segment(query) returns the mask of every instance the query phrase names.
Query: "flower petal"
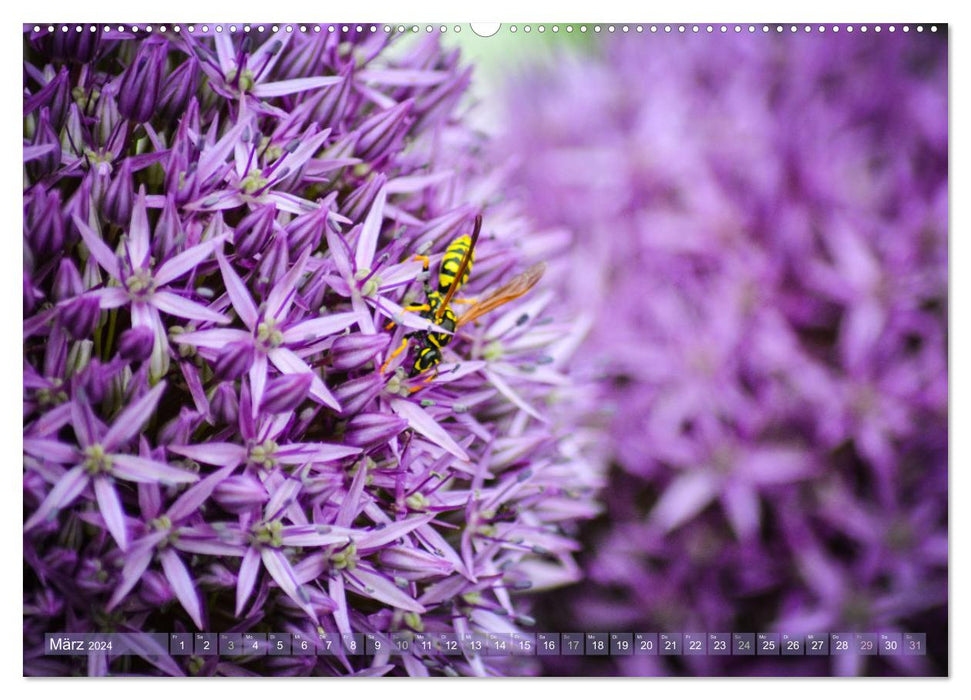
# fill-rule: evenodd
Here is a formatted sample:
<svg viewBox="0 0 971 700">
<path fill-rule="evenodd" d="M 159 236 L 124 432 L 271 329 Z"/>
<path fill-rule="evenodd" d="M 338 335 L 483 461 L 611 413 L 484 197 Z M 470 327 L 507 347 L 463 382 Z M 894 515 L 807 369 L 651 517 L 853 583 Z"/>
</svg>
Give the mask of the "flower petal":
<svg viewBox="0 0 971 700">
<path fill-rule="evenodd" d="M 249 120 L 240 118 L 235 126 L 224 134 L 222 138 L 213 146 L 203 149 L 198 162 L 197 175 L 200 182 L 205 182 L 210 176 L 214 174 L 217 168 L 225 163 L 226 159 L 233 149 L 242 132 L 249 127 Z"/>
<path fill-rule="evenodd" d="M 235 65 L 236 50 L 233 44 L 228 32 L 215 33 L 214 43 L 216 51 L 216 55 L 219 67 L 224 76 L 228 75 Z"/>
<path fill-rule="evenodd" d="M 71 402 L 71 423 L 79 442 L 83 448 L 98 442 L 103 432 L 103 426 L 94 414 L 87 401 L 82 398 Z"/>
<path fill-rule="evenodd" d="M 389 194 L 408 194 L 418 192 L 422 190 L 441 183 L 455 176 L 454 170 L 442 170 L 431 174 L 419 175 L 401 176 L 388 181 L 387 187 Z"/>
<path fill-rule="evenodd" d="M 262 352 L 257 352 L 254 356 L 253 363 L 249 371 L 249 377 L 251 396 L 252 401 L 251 408 L 251 415 L 254 420 L 257 417 L 262 400 L 267 378 L 267 356 Z"/>
<path fill-rule="evenodd" d="M 259 84 L 252 88 L 251 93 L 262 98 L 283 96 L 328 86 L 341 82 L 342 78 L 338 76 L 319 76 L 315 77 L 293 79 Z"/>
<path fill-rule="evenodd" d="M 344 312 L 311 319 L 300 322 L 287 329 L 283 334 L 284 341 L 289 345 L 305 345 L 316 341 L 327 336 L 342 332 L 358 320 L 358 314 L 351 312 Z"/>
<path fill-rule="evenodd" d="M 128 540 L 124 512 L 122 508 L 119 496 L 112 481 L 108 477 L 101 476 L 93 479 L 93 485 L 100 512 L 105 521 L 106 526 L 122 551 L 127 550 Z"/>
<path fill-rule="evenodd" d="M 333 261 L 341 277 L 350 282 L 353 277 L 353 271 L 351 267 L 349 253 L 349 247 L 343 236 L 327 227 L 326 228 L 325 237 L 328 244 L 328 249 L 333 257 Z"/>
<path fill-rule="evenodd" d="M 807 452 L 791 448 L 781 447 L 766 447 L 752 450 L 739 458 L 737 465 L 739 476 L 755 484 L 782 484 L 800 480 L 809 476 L 813 465 Z"/>
<path fill-rule="evenodd" d="M 137 483 L 155 483 L 168 484 L 197 482 L 199 478 L 197 474 L 151 459 L 129 455 L 111 454 L 112 464 L 112 474 L 117 478 Z"/>
<path fill-rule="evenodd" d="M 245 330 L 230 328 L 219 328 L 200 331 L 193 331 L 175 336 L 174 341 L 178 344 L 184 344 L 215 349 L 219 349 L 232 342 L 251 341 L 253 336 Z"/>
<path fill-rule="evenodd" d="M 310 598 L 303 586 L 299 584 L 288 560 L 280 550 L 265 547 L 262 551 L 262 558 L 263 564 L 269 574 L 280 587 L 296 604 L 308 614 L 316 624 L 317 616 L 310 604 Z"/>
<path fill-rule="evenodd" d="M 672 530 L 685 522 L 705 508 L 715 496 L 715 483 L 708 473 L 694 472 L 677 476 L 665 490 L 652 511 L 651 519 L 666 531 Z"/>
<path fill-rule="evenodd" d="M 114 309 L 128 304 L 131 300 L 127 292 L 122 287 L 106 287 L 104 288 L 92 290 L 87 293 L 98 298 L 101 309 Z"/>
<path fill-rule="evenodd" d="M 187 445 L 168 445 L 168 450 L 201 463 L 227 467 L 236 467 L 246 459 L 247 451 L 244 446 L 232 443 L 218 442 L 207 442 L 207 443 Z"/>
<path fill-rule="evenodd" d="M 304 270 L 312 250 L 308 246 L 286 273 L 273 287 L 267 296 L 266 305 L 266 315 L 277 321 L 282 321 L 286 316 L 293 299 L 296 286 Z"/>
<path fill-rule="evenodd" d="M 355 262 L 358 271 L 371 268 L 384 217 L 384 210 L 387 199 L 387 186 L 383 186 L 378 192 L 361 229 L 355 256 Z"/>
<path fill-rule="evenodd" d="M 432 320 L 424 318 L 417 313 L 405 311 L 403 307 L 383 296 L 378 299 L 368 296 L 368 300 L 374 303 L 375 307 L 398 325 L 421 330 L 430 330 L 441 333 L 449 334 L 451 332 L 434 323 Z"/>
<path fill-rule="evenodd" d="M 174 593 L 199 630 L 203 629 L 201 608 L 198 594 L 187 569 L 175 550 L 168 548 L 162 550 L 159 556 L 165 576 L 171 586 Z"/>
<path fill-rule="evenodd" d="M 346 598 L 346 591 L 343 576 L 336 576 L 330 579 L 328 586 L 328 592 L 330 596 L 334 601 L 336 606 L 333 615 L 338 629 L 341 634 L 351 634 L 352 632 L 349 620 L 349 613 Z"/>
<path fill-rule="evenodd" d="M 204 260 L 210 256 L 215 249 L 221 246 L 229 235 L 222 235 L 203 242 L 188 249 L 162 264 L 154 274 L 154 280 L 157 285 L 165 285 L 187 273 L 196 267 Z"/>
<path fill-rule="evenodd" d="M 160 310 L 183 319 L 221 323 L 228 323 L 231 319 L 223 314 L 215 311 L 206 306 L 184 298 L 170 291 L 163 290 L 154 293 L 150 303 Z"/>
<path fill-rule="evenodd" d="M 310 388 L 311 395 L 325 405 L 339 412 L 341 408 L 337 400 L 326 387 L 318 375 L 301 359 L 292 351 L 284 347 L 277 347 L 269 353 L 269 358 L 280 371 L 286 373 L 298 374 L 311 373 L 313 377 Z M 256 405 L 256 400 L 254 391 L 254 405 Z"/>
<path fill-rule="evenodd" d="M 392 409 L 408 422 L 411 428 L 463 461 L 468 461 L 468 455 L 448 434 L 442 426 L 426 411 L 410 401 L 405 399 L 398 398 L 390 400 Z"/>
<path fill-rule="evenodd" d="M 278 449 L 275 456 L 281 464 L 299 465 L 309 463 L 322 463 L 338 461 L 361 452 L 361 448 L 339 444 L 321 443 L 303 443 L 292 447 L 284 445 Z"/>
<path fill-rule="evenodd" d="M 537 411 L 525 401 L 502 379 L 497 374 L 486 369 L 484 374 L 498 391 L 517 407 L 536 419 L 546 424 L 549 420 Z"/>
<path fill-rule="evenodd" d="M 337 544 L 346 544 L 350 538 L 347 529 L 328 526 L 306 525 L 284 527 L 281 533 L 281 539 L 284 545 L 291 547 L 324 547 Z"/>
<path fill-rule="evenodd" d="M 167 514 L 172 522 L 177 522 L 188 517 L 197 510 L 207 500 L 218 485 L 230 476 L 236 465 L 230 465 L 222 468 L 206 477 L 180 495 L 168 510 Z"/>
<path fill-rule="evenodd" d="M 427 514 L 397 521 L 382 528 L 369 530 L 363 535 L 356 538 L 356 542 L 358 551 L 379 548 L 397 540 L 421 526 L 429 522 L 435 515 Z"/>
<path fill-rule="evenodd" d="M 758 496 L 754 489 L 748 484 L 728 484 L 721 495 L 721 503 L 736 535 L 740 541 L 746 541 L 758 531 L 760 520 L 760 506 Z"/>
<path fill-rule="evenodd" d="M 259 570 L 260 560 L 260 553 L 251 547 L 247 550 L 241 562 L 239 572 L 237 578 L 236 601 L 236 616 L 240 617 L 247 601 L 252 593 Z"/>
<path fill-rule="evenodd" d="M 39 459 L 60 464 L 76 464 L 79 458 L 78 450 L 72 446 L 57 440 L 38 438 L 24 438 L 23 447 L 25 452 Z"/>
<path fill-rule="evenodd" d="M 88 474 L 83 465 L 78 465 L 71 469 L 62 476 L 28 520 L 24 523 L 24 531 L 27 532 L 46 520 L 61 509 L 71 504 L 83 491 L 89 481 Z"/>
<path fill-rule="evenodd" d="M 387 86 L 402 87 L 425 87 L 439 84 L 452 75 L 447 71 L 388 68 L 368 68 L 358 71 L 355 75 L 356 79 L 366 83 L 370 83 Z"/>
<path fill-rule="evenodd" d="M 373 570 L 360 565 L 351 574 L 345 573 L 345 577 L 352 589 L 364 596 L 387 604 L 403 610 L 419 613 L 423 613 L 427 610 L 420 603 L 394 584 L 394 582 Z"/>
<path fill-rule="evenodd" d="M 368 470 L 362 465 L 360 465 L 346 494 L 343 495 L 341 506 L 335 520 L 336 525 L 342 527 L 349 527 L 361 511 L 361 507 L 360 503 L 367 477 Z"/>
<path fill-rule="evenodd" d="M 128 407 L 116 417 L 111 427 L 105 435 L 101 443 L 105 450 L 110 452 L 127 443 L 137 434 L 151 417 L 157 406 L 162 394 L 166 388 L 166 382 L 162 381 Z"/>
<path fill-rule="evenodd" d="M 217 259 L 230 301 L 242 321 L 249 329 L 254 330 L 257 324 L 259 315 L 256 307 L 248 290 L 242 280 L 232 267 L 221 251 L 217 251 Z"/>
<path fill-rule="evenodd" d="M 302 488 L 302 483 L 300 480 L 287 478 L 273 492 L 269 501 L 266 505 L 264 511 L 264 518 L 269 521 L 277 518 L 293 501 Z"/>
<path fill-rule="evenodd" d="M 166 648 L 159 643 L 151 634 L 142 632 L 123 625 L 120 630 L 126 634 L 126 645 L 130 653 L 136 654 L 152 665 L 158 668 L 166 675 L 180 678 L 186 674 L 167 652 Z"/>
<path fill-rule="evenodd" d="M 147 265 L 150 253 L 150 229 L 147 214 L 144 185 L 141 186 L 132 211 L 126 245 L 130 263 L 133 270 L 143 270 Z"/>
<path fill-rule="evenodd" d="M 121 575 L 121 580 L 108 603 L 107 608 L 109 612 L 120 603 L 132 588 L 136 585 L 151 562 L 156 549 L 156 545 L 168 534 L 163 531 L 157 531 L 137 541 L 133 545 L 126 553 Z"/>
<path fill-rule="evenodd" d="M 39 158 L 58 147 L 56 143 L 47 143 L 49 144 L 33 145 L 25 145 L 23 148 L 23 162 L 26 163 Z"/>
<path fill-rule="evenodd" d="M 73 220 L 88 250 L 102 268 L 117 280 L 121 279 L 116 255 L 110 250 L 98 233 L 93 230 L 75 214 Z"/>
</svg>

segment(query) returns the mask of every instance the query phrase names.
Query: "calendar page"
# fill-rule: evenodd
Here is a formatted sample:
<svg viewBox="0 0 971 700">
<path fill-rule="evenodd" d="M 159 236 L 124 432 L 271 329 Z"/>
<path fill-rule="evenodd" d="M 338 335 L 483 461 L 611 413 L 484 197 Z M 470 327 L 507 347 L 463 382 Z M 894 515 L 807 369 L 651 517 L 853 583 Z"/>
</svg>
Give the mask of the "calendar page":
<svg viewBox="0 0 971 700">
<path fill-rule="evenodd" d="M 22 25 L 23 674 L 27 676 L 567 676 L 948 676 L 948 25 L 944 23 L 315 23 L 33 23 Z"/>
</svg>

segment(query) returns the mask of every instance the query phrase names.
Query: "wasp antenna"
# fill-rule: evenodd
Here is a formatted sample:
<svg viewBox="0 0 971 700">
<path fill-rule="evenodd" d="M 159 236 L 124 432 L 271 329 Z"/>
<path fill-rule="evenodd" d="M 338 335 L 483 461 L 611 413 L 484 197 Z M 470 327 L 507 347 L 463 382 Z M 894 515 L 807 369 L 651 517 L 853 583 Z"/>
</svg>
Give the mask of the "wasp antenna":
<svg viewBox="0 0 971 700">
<path fill-rule="evenodd" d="M 473 248 L 481 230 L 482 222 L 482 214 L 478 214 L 475 216 L 473 232 L 471 238 L 472 244 L 469 248 Z"/>
</svg>

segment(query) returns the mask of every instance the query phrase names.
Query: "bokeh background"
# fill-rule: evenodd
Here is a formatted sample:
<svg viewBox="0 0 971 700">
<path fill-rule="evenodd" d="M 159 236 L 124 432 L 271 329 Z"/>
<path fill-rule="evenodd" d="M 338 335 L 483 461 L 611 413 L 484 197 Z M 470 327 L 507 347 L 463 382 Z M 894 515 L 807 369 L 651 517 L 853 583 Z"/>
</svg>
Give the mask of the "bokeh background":
<svg viewBox="0 0 971 700">
<path fill-rule="evenodd" d="M 544 670 L 554 674 L 943 674 L 947 672 L 947 40 L 945 31 L 800 31 L 685 33 L 588 32 L 524 33 L 522 26 L 486 40 L 462 38 L 477 61 L 483 129 L 492 130 L 510 156 L 516 191 L 539 226 L 560 228 L 572 236 L 574 257 L 560 293 L 593 322 L 578 361 L 600 391 L 594 420 L 602 421 L 609 472 L 602 516 L 582 529 L 584 581 L 547 597 L 536 617 L 559 631 L 914 631 L 928 634 L 928 657 L 760 659 L 702 657 L 593 659 L 553 658 Z"/>
</svg>

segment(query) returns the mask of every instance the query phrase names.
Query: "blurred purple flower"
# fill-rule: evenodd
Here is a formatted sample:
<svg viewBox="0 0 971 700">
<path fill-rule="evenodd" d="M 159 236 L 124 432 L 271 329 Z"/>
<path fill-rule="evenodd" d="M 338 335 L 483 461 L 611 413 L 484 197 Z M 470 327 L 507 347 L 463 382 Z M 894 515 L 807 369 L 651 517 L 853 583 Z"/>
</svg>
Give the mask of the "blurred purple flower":
<svg viewBox="0 0 971 700">
<path fill-rule="evenodd" d="M 947 388 L 947 42 L 922 36 L 826 34 L 803 36 L 609 36 L 594 54 L 557 54 L 556 69 L 536 68 L 512 83 L 504 147 L 520 156 L 513 178 L 538 222 L 571 233 L 574 263 L 559 292 L 567 303 L 593 319 L 578 373 L 604 382 L 598 395 L 615 469 L 605 495 L 607 515 L 585 535 L 587 583 L 548 604 L 564 629 L 658 630 L 933 631 L 947 629 L 946 502 Z M 762 660 L 684 657 L 686 673 L 827 673 L 825 662 L 815 658 L 774 668 Z M 550 672 L 658 674 L 678 671 L 664 659 L 630 658 L 613 665 L 549 666 Z M 940 666 L 858 657 L 858 665 L 833 666 L 838 673 L 942 672 Z"/>
</svg>

